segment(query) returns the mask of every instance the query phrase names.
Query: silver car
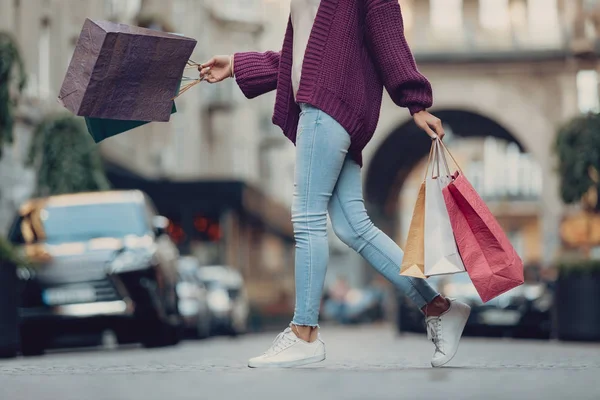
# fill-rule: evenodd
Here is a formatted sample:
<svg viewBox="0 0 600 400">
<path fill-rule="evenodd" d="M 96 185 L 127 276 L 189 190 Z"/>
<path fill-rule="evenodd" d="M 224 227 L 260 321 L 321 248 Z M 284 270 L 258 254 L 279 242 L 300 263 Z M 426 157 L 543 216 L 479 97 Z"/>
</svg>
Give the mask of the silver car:
<svg viewBox="0 0 600 400">
<path fill-rule="evenodd" d="M 208 291 L 203 283 L 198 276 L 199 263 L 196 258 L 189 256 L 184 256 L 179 258 L 178 265 L 179 280 L 177 284 L 177 292 L 179 300 L 178 309 L 184 320 L 187 333 L 197 338 L 202 339 L 210 336 L 212 325 L 212 318 L 210 309 L 208 303 Z"/>
<path fill-rule="evenodd" d="M 236 270 L 230 267 L 222 266 L 205 266 L 198 269 L 198 275 L 205 285 L 208 291 L 208 304 L 211 311 L 213 324 L 212 327 L 214 332 L 220 333 L 222 332 L 233 336 L 247 332 L 248 327 L 249 311 L 249 302 L 242 275 Z"/>
</svg>

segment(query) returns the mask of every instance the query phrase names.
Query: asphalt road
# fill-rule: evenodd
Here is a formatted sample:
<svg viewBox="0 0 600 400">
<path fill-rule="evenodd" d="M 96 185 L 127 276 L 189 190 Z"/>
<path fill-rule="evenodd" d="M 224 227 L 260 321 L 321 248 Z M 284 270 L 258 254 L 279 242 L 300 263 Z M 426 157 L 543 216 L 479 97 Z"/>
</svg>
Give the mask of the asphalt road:
<svg viewBox="0 0 600 400">
<path fill-rule="evenodd" d="M 460 400 L 477 399 L 570 399 L 575 400 L 600 399 L 600 345 L 526 341 L 496 340 L 466 338 L 450 367 L 435 370 L 428 366 L 433 346 L 422 336 L 396 336 L 389 326 L 344 329 L 336 327 L 322 329 L 327 346 L 328 360 L 317 365 L 285 370 L 251 370 L 246 367 L 245 360 L 265 350 L 274 338 L 273 334 L 249 335 L 237 339 L 219 338 L 196 342 L 187 342 L 173 348 L 150 350 L 135 347 L 112 350 L 90 350 L 53 353 L 42 357 L 0 361 L 0 400 L 119 400 L 240 399 L 245 400 L 304 399 L 428 399 Z"/>
</svg>

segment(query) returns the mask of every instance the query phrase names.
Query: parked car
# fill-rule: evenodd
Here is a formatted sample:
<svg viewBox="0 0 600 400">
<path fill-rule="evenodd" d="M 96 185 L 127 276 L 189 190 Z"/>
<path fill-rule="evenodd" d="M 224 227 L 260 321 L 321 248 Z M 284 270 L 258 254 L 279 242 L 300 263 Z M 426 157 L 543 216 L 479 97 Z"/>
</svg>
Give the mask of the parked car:
<svg viewBox="0 0 600 400">
<path fill-rule="evenodd" d="M 328 290 L 323 297 L 321 314 L 323 319 L 333 321 L 342 324 L 349 324 L 372 323 L 383 319 L 385 315 L 384 304 L 384 292 L 375 288 L 368 287 L 360 289 L 349 289 L 346 293 L 341 296 L 336 296 Z"/>
<path fill-rule="evenodd" d="M 249 310 L 249 300 L 246 291 L 243 278 L 239 271 L 229 267 L 223 266 L 203 266 L 198 270 L 198 275 L 208 289 L 208 302 L 212 317 L 212 330 L 216 333 L 226 333 L 234 336 L 246 332 L 248 328 Z"/>
<path fill-rule="evenodd" d="M 464 273 L 429 278 L 428 282 L 441 293 L 445 296 L 457 299 L 468 304 L 473 308 L 465 329 L 465 335 L 522 337 L 543 339 L 550 337 L 551 331 L 553 292 L 551 286 L 532 275 L 530 270 L 530 276 L 524 284 L 484 304 L 480 299 L 468 275 Z M 399 332 L 425 332 L 425 326 L 422 313 L 404 296 L 398 293 L 397 322 L 397 328 Z"/>
<path fill-rule="evenodd" d="M 10 239 L 39 264 L 34 268 L 19 268 L 18 274 L 23 286 L 20 309 L 21 350 L 24 355 L 40 354 L 63 336 L 101 332 L 107 330 L 115 331 L 120 342 L 138 341 L 149 347 L 172 345 L 179 341 L 183 321 L 178 311 L 178 298 L 176 290 L 178 250 L 166 233 L 168 221 L 157 214 L 149 198 L 141 191 L 113 191 L 54 196 L 29 201 L 23 205 L 11 228 Z"/>
<path fill-rule="evenodd" d="M 200 339 L 206 338 L 210 336 L 212 324 L 211 312 L 208 303 L 208 292 L 204 284 L 198 275 L 199 262 L 195 257 L 185 256 L 179 259 L 178 267 L 179 273 L 179 281 L 177 285 L 177 291 L 179 298 L 179 310 L 184 320 L 187 332 Z"/>
</svg>

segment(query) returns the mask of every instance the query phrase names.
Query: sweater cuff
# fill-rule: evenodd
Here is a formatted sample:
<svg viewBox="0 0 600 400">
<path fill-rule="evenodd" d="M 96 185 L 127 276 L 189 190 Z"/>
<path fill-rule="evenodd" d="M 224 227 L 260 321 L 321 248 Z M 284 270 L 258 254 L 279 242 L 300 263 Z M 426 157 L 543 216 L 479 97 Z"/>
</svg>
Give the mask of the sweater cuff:
<svg viewBox="0 0 600 400">
<path fill-rule="evenodd" d="M 234 76 L 237 83 L 245 96 L 250 99 L 254 98 L 270 90 L 270 84 L 274 77 L 276 83 L 277 74 L 277 70 L 271 71 L 266 69 L 264 57 L 261 53 L 249 52 L 235 53 L 233 57 Z"/>
<path fill-rule="evenodd" d="M 409 111 L 411 116 L 421 111 L 423 111 L 427 109 L 427 108 L 421 105 L 411 105 L 407 107 Z"/>
<path fill-rule="evenodd" d="M 236 82 L 246 97 L 249 98 L 255 97 L 252 92 L 252 86 L 250 83 L 250 79 L 255 75 L 257 71 L 255 71 L 256 66 L 255 64 L 253 69 L 252 57 L 250 53 L 234 53 L 233 58 L 233 72 L 234 78 Z"/>
</svg>

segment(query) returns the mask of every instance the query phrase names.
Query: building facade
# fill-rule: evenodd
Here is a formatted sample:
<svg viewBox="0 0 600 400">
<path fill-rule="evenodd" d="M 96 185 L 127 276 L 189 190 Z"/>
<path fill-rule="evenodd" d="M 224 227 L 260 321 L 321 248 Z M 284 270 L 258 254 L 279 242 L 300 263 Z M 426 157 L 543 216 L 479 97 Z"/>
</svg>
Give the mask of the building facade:
<svg viewBox="0 0 600 400">
<path fill-rule="evenodd" d="M 169 123 L 153 123 L 102 142 L 100 147 L 109 178 L 115 188 L 137 188 L 145 190 L 171 222 L 171 233 L 183 253 L 195 254 L 204 264 L 227 264 L 240 269 L 247 278 L 251 297 L 260 304 L 291 297 L 293 293 L 293 244 L 289 209 L 293 187 L 294 147 L 270 124 L 273 96 L 247 102 L 232 79 L 217 85 L 202 82 L 176 100 L 178 110 Z M 28 84 L 20 102 L 15 145 L 7 150 L 0 164 L 0 221 L 3 230 L 7 229 L 17 207 L 33 193 L 34 173 L 24 166 L 29 139 L 37 121 L 45 114 L 63 111 L 56 100 L 85 18 L 137 25 L 143 23 L 147 26 L 195 38 L 198 42 L 191 59 L 202 63 L 214 55 L 250 50 L 265 50 L 277 45 L 285 29 L 287 5 L 268 1 L 212 0 L 0 0 L 0 30 L 11 32 L 17 40 L 25 62 Z M 197 71 L 191 69 L 186 75 L 197 78 Z"/>
<path fill-rule="evenodd" d="M 465 162 L 487 162 L 482 182 L 503 169 L 488 159 L 470 160 L 468 154 L 480 154 L 491 136 L 505 145 L 511 142 L 536 172 L 535 195 L 522 200 L 490 198 L 508 224 L 528 232 L 524 240 L 515 235 L 515 242 L 531 260 L 549 264 L 560 252 L 559 226 L 564 209 L 559 197 L 552 144 L 559 124 L 582 111 L 598 109 L 598 64 L 596 59 L 600 22 L 598 0 L 401 0 L 407 36 L 421 70 L 434 84 L 434 113 L 443 118 L 458 140 L 470 140 Z M 103 142 L 100 147 L 116 187 L 145 187 L 173 221 L 173 233 L 184 251 L 195 253 L 206 263 L 218 261 L 234 265 L 256 279 L 253 291 L 267 300 L 292 295 L 292 251 L 289 212 L 293 190 L 294 148 L 270 122 L 274 97 L 273 93 L 246 102 L 232 79 L 218 85 L 200 84 L 177 99 L 178 112 L 169 123 L 154 123 Z M 60 109 L 55 100 L 84 19 L 107 19 L 132 24 L 142 15 L 167 29 L 198 39 L 193 61 L 203 62 L 213 55 L 249 50 L 275 50 L 280 49 L 289 11 L 289 0 L 0 0 L 0 29 L 15 33 L 25 59 L 29 83 L 21 105 L 14 149 L 0 164 L 1 187 L 0 209 L 14 208 L 29 195 L 33 174 L 19 163 L 26 153 L 28 133 L 40 114 Z M 414 177 L 419 175 L 429 146 L 426 136 L 416 130 L 407 111 L 398 109 L 386 95 L 377 132 L 364 153 L 364 189 L 370 214 L 377 224 L 402 244 Z M 362 260 L 331 235 L 332 253 L 329 280 L 345 274 L 353 285 L 361 285 L 372 279 Z M 281 281 L 282 293 L 263 290 Z M 11 211 L 3 214 L 0 221 L 5 226 Z"/>
<path fill-rule="evenodd" d="M 555 156 L 553 147 L 558 127 L 568 119 L 582 112 L 598 111 L 598 65 L 597 60 L 599 3 L 595 1 L 543 0 L 401 0 L 405 23 L 405 31 L 420 69 L 431 80 L 434 90 L 434 104 L 431 111 L 442 119 L 455 136 L 451 146 L 465 161 L 465 170 L 472 164 L 482 163 L 478 172 L 486 175 L 476 177 L 488 182 L 500 173 L 513 173 L 505 167 L 506 158 L 493 157 L 489 152 L 483 157 L 486 138 L 492 137 L 503 146 L 512 143 L 518 148 L 519 160 L 527 159 L 535 171 L 537 196 L 503 196 L 499 193 L 487 197 L 488 202 L 527 261 L 550 267 L 563 250 L 559 227 L 566 210 L 560 198 Z M 365 151 L 365 194 L 371 216 L 379 226 L 403 244 L 415 197 L 415 185 L 422 177 L 424 161 L 429 149 L 429 139 L 415 127 L 406 111 L 398 109 L 386 95 L 377 132 Z M 364 282 L 372 278 L 370 269 L 364 268 Z M 356 264 L 364 263 L 359 258 L 354 257 Z M 472 145 L 477 150 L 470 154 Z"/>
</svg>

